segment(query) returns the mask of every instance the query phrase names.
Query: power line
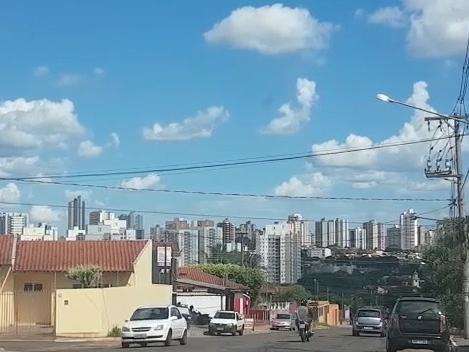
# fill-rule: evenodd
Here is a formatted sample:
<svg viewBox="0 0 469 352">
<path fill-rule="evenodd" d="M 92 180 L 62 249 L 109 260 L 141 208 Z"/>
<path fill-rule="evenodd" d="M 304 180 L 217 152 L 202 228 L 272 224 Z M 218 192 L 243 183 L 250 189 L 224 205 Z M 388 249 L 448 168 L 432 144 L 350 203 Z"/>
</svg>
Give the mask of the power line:
<svg viewBox="0 0 469 352">
<path fill-rule="evenodd" d="M 380 144 L 367 147 L 340 149 L 326 151 L 314 153 L 310 153 L 288 156 L 281 156 L 261 159 L 253 157 L 252 160 L 228 161 L 217 163 L 208 163 L 196 165 L 181 166 L 161 168 L 154 168 L 143 170 L 111 171 L 84 173 L 53 175 L 49 175 L 22 177 L 16 177 L 15 179 L 29 180 L 36 179 L 51 178 L 58 179 L 82 177 L 94 177 L 116 175 L 131 175 L 153 173 L 162 173 L 175 171 L 196 170 L 201 169 L 216 168 L 230 166 L 240 166 L 256 164 L 261 164 L 301 159 L 312 158 L 322 156 L 327 156 L 351 153 L 372 150 L 396 147 L 424 143 L 439 140 L 445 140 L 454 136 L 444 136 L 442 137 L 432 138 L 394 143 Z"/>
<path fill-rule="evenodd" d="M 191 195 L 229 196 L 234 197 L 254 198 L 277 199 L 302 200 L 335 200 L 358 201 L 392 201 L 415 202 L 446 202 L 450 199 L 440 198 L 408 198 L 386 197 L 357 197 L 335 196 L 295 196 L 283 195 L 261 194 L 234 192 L 219 192 L 192 190 L 177 189 L 141 188 L 118 186 L 71 182 L 67 182 L 50 180 L 28 179 L 8 177 L 0 177 L 0 180 L 7 181 L 15 181 L 24 183 L 28 183 L 50 185 L 59 185 L 110 190 L 125 191 L 144 191 L 149 192 L 172 193 Z"/>
</svg>

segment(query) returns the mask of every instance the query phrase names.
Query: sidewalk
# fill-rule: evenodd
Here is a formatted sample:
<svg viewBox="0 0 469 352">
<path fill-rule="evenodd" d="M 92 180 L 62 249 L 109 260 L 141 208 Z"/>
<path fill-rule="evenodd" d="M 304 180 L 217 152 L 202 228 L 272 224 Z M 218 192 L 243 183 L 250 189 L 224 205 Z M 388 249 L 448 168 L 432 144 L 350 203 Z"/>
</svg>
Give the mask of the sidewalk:
<svg viewBox="0 0 469 352">
<path fill-rule="evenodd" d="M 453 336 L 452 339 L 452 343 L 453 351 L 451 352 L 469 352 L 469 339 L 465 339 L 461 337 Z"/>
</svg>

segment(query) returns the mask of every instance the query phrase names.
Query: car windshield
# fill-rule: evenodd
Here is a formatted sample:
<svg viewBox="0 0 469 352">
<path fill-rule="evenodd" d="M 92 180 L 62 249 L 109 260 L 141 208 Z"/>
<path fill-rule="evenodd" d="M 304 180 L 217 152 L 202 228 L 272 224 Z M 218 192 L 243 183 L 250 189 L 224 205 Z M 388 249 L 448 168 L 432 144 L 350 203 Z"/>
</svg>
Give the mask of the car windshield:
<svg viewBox="0 0 469 352">
<path fill-rule="evenodd" d="M 290 319 L 290 315 L 288 314 L 277 314 L 277 319 Z"/>
<path fill-rule="evenodd" d="M 359 310 L 358 313 L 358 317 L 370 317 L 379 318 L 380 316 L 380 312 L 375 310 Z"/>
<path fill-rule="evenodd" d="M 168 312 L 169 312 L 168 308 L 142 308 L 135 311 L 130 319 L 131 321 L 148 320 L 156 320 L 167 319 L 168 317 Z"/>
<path fill-rule="evenodd" d="M 420 314 L 429 313 L 440 314 L 439 306 L 437 302 L 427 301 L 402 301 L 398 303 L 396 309 L 396 313 L 401 314 Z"/>
<path fill-rule="evenodd" d="M 235 319 L 235 315 L 234 313 L 226 312 L 217 312 L 214 317 L 214 318 L 223 319 Z"/>
</svg>

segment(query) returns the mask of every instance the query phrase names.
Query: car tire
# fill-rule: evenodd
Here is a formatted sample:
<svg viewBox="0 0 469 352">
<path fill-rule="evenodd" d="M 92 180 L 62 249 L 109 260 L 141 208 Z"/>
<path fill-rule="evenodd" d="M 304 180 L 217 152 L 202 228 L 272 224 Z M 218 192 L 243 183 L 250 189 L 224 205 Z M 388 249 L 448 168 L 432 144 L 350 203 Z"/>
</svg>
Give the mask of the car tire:
<svg viewBox="0 0 469 352">
<path fill-rule="evenodd" d="M 165 346 L 170 346 L 172 342 L 172 332 L 171 328 L 168 332 L 166 339 L 164 343 Z"/>
<path fill-rule="evenodd" d="M 243 325 L 240 331 L 239 330 L 239 335 L 242 336 L 243 336 L 244 332 L 244 327 Z"/>
<path fill-rule="evenodd" d="M 386 341 L 386 352 L 397 352 L 398 350 L 398 348 L 392 344 L 389 340 L 388 338 Z"/>
<path fill-rule="evenodd" d="M 122 348 L 129 348 L 129 343 L 123 342 L 121 344 Z"/>
<path fill-rule="evenodd" d="M 357 336 L 357 331 L 356 330 L 352 330 L 352 336 Z"/>
<path fill-rule="evenodd" d="M 380 335 L 380 337 L 385 337 L 386 335 L 386 333 L 385 332 L 381 332 Z"/>
<path fill-rule="evenodd" d="M 187 330 L 185 330 L 181 339 L 180 340 L 180 345 L 187 345 Z"/>
</svg>

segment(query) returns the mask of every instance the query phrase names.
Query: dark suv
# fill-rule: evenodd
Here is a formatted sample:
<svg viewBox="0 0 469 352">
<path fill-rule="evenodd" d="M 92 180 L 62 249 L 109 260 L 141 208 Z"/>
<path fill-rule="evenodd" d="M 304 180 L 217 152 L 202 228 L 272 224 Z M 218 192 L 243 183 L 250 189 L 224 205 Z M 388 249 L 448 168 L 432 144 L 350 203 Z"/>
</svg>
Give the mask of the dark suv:
<svg viewBox="0 0 469 352">
<path fill-rule="evenodd" d="M 445 352 L 449 350 L 449 330 L 446 322 L 446 318 L 441 312 L 439 302 L 433 298 L 411 297 L 398 299 L 394 307 L 388 323 L 388 327 L 386 343 L 386 352 L 394 352 L 404 349 L 426 349 L 441 352 Z"/>
</svg>

